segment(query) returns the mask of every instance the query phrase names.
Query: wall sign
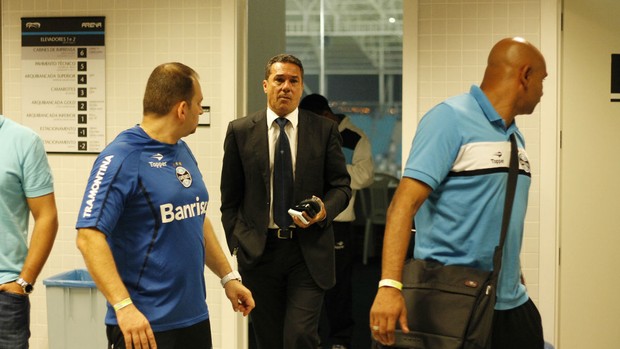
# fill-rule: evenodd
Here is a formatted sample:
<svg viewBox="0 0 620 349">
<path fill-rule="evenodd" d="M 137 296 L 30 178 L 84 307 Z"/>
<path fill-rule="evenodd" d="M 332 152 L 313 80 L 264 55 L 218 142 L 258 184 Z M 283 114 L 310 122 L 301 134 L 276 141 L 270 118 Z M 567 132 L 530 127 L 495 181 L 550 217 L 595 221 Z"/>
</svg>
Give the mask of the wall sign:
<svg viewBox="0 0 620 349">
<path fill-rule="evenodd" d="M 611 57 L 611 102 L 620 102 L 620 54 L 612 54 Z"/>
<path fill-rule="evenodd" d="M 41 136 L 48 152 L 76 153 L 99 153 L 105 146 L 105 22 L 105 17 L 47 17 L 43 18 L 22 18 L 22 122 Z"/>
<path fill-rule="evenodd" d="M 199 120 L 199 126 L 209 126 L 211 122 L 210 113 L 210 106 L 202 106 L 203 114 L 200 115 Z"/>
</svg>

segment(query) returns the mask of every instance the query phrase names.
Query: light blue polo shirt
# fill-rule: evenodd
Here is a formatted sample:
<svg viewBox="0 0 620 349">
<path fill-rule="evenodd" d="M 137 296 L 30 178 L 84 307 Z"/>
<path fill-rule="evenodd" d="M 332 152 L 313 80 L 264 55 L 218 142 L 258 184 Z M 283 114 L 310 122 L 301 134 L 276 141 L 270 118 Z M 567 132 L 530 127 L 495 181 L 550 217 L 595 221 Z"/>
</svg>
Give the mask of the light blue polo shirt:
<svg viewBox="0 0 620 349">
<path fill-rule="evenodd" d="M 27 241 L 29 217 L 29 209 L 26 198 L 33 198 L 53 193 L 53 180 L 42 141 L 38 135 L 30 129 L 0 115 L 0 276 L 0 284 L 13 281 L 18 278 L 28 251 Z"/>
<path fill-rule="evenodd" d="M 485 270 L 493 270 L 492 255 L 499 242 L 510 156 L 510 135 L 515 133 L 519 149 L 519 173 L 513 209 L 505 245 L 497 295 L 496 310 L 512 309 L 526 302 L 528 298 L 525 288 L 520 282 L 520 254 L 529 189 L 531 181 L 530 168 L 523 137 L 514 123 L 506 129 L 504 122 L 479 87 L 473 85 L 469 93 L 451 98 L 436 106 L 425 115 L 420 122 L 404 172 L 404 176 L 416 179 L 430 186 L 433 190 L 414 218 L 417 231 L 414 252 L 416 258 L 436 260 L 442 263 L 470 266 Z"/>
</svg>

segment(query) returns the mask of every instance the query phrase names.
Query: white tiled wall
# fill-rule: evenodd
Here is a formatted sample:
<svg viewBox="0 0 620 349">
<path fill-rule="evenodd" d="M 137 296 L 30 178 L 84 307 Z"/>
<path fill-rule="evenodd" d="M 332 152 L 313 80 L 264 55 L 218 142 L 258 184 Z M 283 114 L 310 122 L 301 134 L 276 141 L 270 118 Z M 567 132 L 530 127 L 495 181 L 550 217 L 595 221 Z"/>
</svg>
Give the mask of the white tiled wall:
<svg viewBox="0 0 620 349">
<path fill-rule="evenodd" d="M 220 223 L 219 204 L 219 185 L 224 131 L 228 121 L 235 116 L 229 96 L 233 92 L 222 89 L 223 85 L 229 86 L 235 74 L 230 70 L 232 57 L 224 57 L 224 52 L 235 51 L 222 48 L 235 44 L 234 31 L 221 30 L 235 16 L 226 9 L 232 8 L 223 0 L 115 0 L 2 0 L 2 29 L 3 115 L 21 122 L 21 46 L 20 17 L 91 16 L 106 16 L 106 74 L 107 142 L 111 141 L 119 132 L 140 122 L 142 114 L 142 94 L 149 74 L 156 65 L 170 61 L 178 61 L 193 67 L 201 77 L 205 105 L 211 106 L 211 127 L 199 127 L 196 133 L 186 139 L 193 150 L 210 192 L 210 203 L 208 213 L 218 233 L 221 243 L 225 241 Z M 78 209 L 94 155 L 48 154 L 55 179 L 55 190 L 59 212 L 60 228 L 53 251 L 37 283 L 37 289 L 32 298 L 31 349 L 48 349 L 45 287 L 41 284 L 43 279 L 65 271 L 84 267 L 83 259 L 75 246 L 75 223 Z M 217 278 L 207 271 L 207 292 L 212 321 L 215 348 L 222 348 L 222 336 L 229 334 L 235 324 L 220 321 L 220 312 L 230 312 L 230 305 L 222 305 L 222 289 Z"/>
<path fill-rule="evenodd" d="M 418 18 L 419 22 L 418 51 L 419 62 L 418 69 L 418 118 L 447 97 L 467 92 L 472 84 L 479 85 L 483 75 L 488 54 L 494 43 L 503 37 L 521 36 L 540 48 L 541 26 L 541 0 L 418 0 L 419 8 Z M 539 282 L 538 271 L 539 267 L 540 185 L 540 113 L 539 108 L 531 115 L 517 117 L 517 123 L 526 138 L 526 147 L 532 167 L 532 183 L 521 260 L 529 293 L 534 300 L 538 301 Z"/>
</svg>

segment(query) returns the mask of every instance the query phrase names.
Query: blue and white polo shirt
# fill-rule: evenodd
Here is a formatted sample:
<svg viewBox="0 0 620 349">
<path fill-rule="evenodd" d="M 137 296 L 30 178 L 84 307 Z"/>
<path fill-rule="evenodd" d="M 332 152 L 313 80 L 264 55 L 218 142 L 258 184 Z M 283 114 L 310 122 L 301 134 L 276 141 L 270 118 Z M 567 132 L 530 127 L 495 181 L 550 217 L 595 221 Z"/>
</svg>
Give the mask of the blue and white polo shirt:
<svg viewBox="0 0 620 349">
<path fill-rule="evenodd" d="M 526 302 L 528 298 L 525 288 L 520 281 L 520 254 L 529 189 L 531 181 L 530 168 L 523 137 L 514 122 L 508 128 L 479 87 L 473 85 L 469 93 L 451 98 L 436 106 L 423 117 L 418 128 L 403 175 L 418 180 L 434 189 L 414 217 L 417 231 L 414 252 L 415 258 L 435 260 L 445 264 L 465 265 L 485 270 L 493 270 L 492 257 L 500 236 L 510 156 L 510 135 L 515 133 L 519 150 L 519 173 L 513 209 L 504 251 L 497 296 L 496 310 L 512 309 Z"/>
</svg>

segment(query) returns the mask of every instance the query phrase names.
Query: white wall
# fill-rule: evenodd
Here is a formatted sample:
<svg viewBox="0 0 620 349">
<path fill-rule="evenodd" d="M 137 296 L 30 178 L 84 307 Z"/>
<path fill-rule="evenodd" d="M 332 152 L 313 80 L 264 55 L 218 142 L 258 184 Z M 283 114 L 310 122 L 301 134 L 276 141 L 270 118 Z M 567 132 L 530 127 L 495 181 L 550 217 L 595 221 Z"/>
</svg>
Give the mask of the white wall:
<svg viewBox="0 0 620 349">
<path fill-rule="evenodd" d="M 187 0 L 179 1 L 159 0 L 145 1 L 123 0 L 112 1 L 100 0 L 2 0 L 2 40 L 3 114 L 17 121 L 21 121 L 21 77 L 20 64 L 21 46 L 20 18 L 51 16 L 106 16 L 106 34 L 107 142 L 111 141 L 119 132 L 140 122 L 142 113 L 142 96 L 147 77 L 156 65 L 170 61 L 183 62 L 196 70 L 201 77 L 205 105 L 211 106 L 211 127 L 201 127 L 187 139 L 196 156 L 210 194 L 208 214 L 215 226 L 221 242 L 225 241 L 219 215 L 220 198 L 219 191 L 223 138 L 228 121 L 235 118 L 237 101 L 234 91 L 237 77 L 236 70 L 237 1 L 221 0 Z M 64 271 L 85 267 L 82 258 L 75 246 L 75 223 L 79 205 L 95 155 L 48 154 L 55 179 L 55 190 L 59 212 L 60 228 L 53 251 L 37 283 L 37 289 L 32 296 L 31 349 L 47 348 L 47 327 L 45 290 L 41 280 Z M 225 299 L 218 279 L 208 272 L 207 283 L 208 302 L 211 313 L 215 348 L 234 348 L 236 319 Z"/>
<path fill-rule="evenodd" d="M 617 328 L 620 321 L 620 304 L 617 299 L 620 275 L 617 271 L 620 240 L 617 203 L 620 192 L 618 151 L 620 144 L 618 133 L 620 126 L 620 103 L 610 102 L 611 54 L 620 54 L 620 2 L 616 0 L 564 0 L 564 25 L 562 47 L 562 58 L 561 107 L 562 111 L 561 234 L 562 260 L 560 271 L 560 300 L 559 343 L 562 349 L 580 349 L 584 348 L 613 349 L 620 347 L 620 333 Z"/>
</svg>

